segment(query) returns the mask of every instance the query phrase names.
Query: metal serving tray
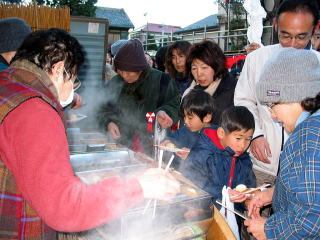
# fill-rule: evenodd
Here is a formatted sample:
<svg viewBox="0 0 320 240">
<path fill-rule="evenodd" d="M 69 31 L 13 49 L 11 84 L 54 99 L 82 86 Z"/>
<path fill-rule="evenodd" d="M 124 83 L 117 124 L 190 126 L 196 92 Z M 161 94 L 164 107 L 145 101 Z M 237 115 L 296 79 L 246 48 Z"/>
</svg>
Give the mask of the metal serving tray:
<svg viewBox="0 0 320 240">
<path fill-rule="evenodd" d="M 122 148 L 124 149 L 110 150 L 98 152 L 83 153 L 79 154 L 74 154 L 70 156 L 71 163 L 73 168 L 76 173 L 82 172 L 105 171 L 127 168 L 137 166 L 141 166 L 146 165 L 134 159 L 132 151 L 128 149 Z"/>
<path fill-rule="evenodd" d="M 163 237 L 163 233 L 167 233 L 177 226 L 190 222 L 199 221 L 212 217 L 212 210 L 210 209 L 211 201 L 211 196 L 188 181 L 184 181 L 183 176 L 177 180 L 179 180 L 181 185 L 181 193 L 168 202 L 161 201 L 157 201 L 155 211 L 154 208 L 154 204 L 153 200 L 148 208 L 145 208 L 149 200 L 144 201 L 144 203 L 129 210 L 125 215 L 121 217 L 120 224 L 120 231 L 117 232 L 118 238 L 122 240 L 132 239 L 132 235 L 136 239 L 171 239 Z M 104 229 L 99 228 L 100 232 Z"/>
<path fill-rule="evenodd" d="M 145 201 L 131 209 L 120 218 L 109 223 L 84 233 L 85 239 L 94 240 L 106 239 L 119 240 L 139 240 L 143 239 L 166 240 L 172 238 L 166 238 L 176 227 L 189 222 L 199 221 L 212 217 L 212 212 L 209 206 L 212 198 L 205 192 L 195 186 L 178 172 L 171 172 L 181 184 L 181 193 L 168 202 L 161 201 L 157 201 L 156 208 L 154 211 L 154 201 L 147 207 L 149 200 Z M 92 184 L 109 177 L 116 176 L 134 176 L 138 175 L 151 165 L 143 160 L 140 155 L 135 153 L 128 149 L 121 150 L 112 150 L 106 151 L 71 155 L 71 162 L 77 176 L 88 184 Z"/>
</svg>

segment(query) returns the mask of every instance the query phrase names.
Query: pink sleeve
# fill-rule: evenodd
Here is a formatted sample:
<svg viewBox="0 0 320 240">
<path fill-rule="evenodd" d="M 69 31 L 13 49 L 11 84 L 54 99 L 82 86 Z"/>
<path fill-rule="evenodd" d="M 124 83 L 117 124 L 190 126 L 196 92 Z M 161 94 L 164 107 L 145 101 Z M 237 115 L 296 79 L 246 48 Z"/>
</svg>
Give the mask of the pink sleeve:
<svg viewBox="0 0 320 240">
<path fill-rule="evenodd" d="M 70 162 L 67 141 L 63 124 L 59 116 L 48 104 L 37 98 L 27 101 L 13 111 L 4 121 L 0 132 L 6 140 L 6 145 L 4 149 L 8 149 L 3 160 L 15 176 L 18 187 L 23 195 L 47 224 L 54 229 L 60 231 L 80 231 L 89 229 L 105 223 L 122 215 L 128 209 L 139 203 L 144 199 L 141 187 L 136 179 L 110 178 L 93 185 L 87 185 L 81 182 L 74 174 Z"/>
</svg>

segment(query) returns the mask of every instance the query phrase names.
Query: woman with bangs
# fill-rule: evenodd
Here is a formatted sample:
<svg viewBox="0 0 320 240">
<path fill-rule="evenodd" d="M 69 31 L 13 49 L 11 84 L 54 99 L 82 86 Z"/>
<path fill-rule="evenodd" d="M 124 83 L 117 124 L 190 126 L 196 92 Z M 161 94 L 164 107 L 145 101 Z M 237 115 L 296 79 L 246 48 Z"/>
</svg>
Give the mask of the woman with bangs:
<svg viewBox="0 0 320 240">
<path fill-rule="evenodd" d="M 216 109 L 213 122 L 214 124 L 218 124 L 222 110 L 234 105 L 233 99 L 236 82 L 235 78 L 229 73 L 226 67 L 226 58 L 223 52 L 217 43 L 209 40 L 205 40 L 201 42 L 194 44 L 191 48 L 186 61 L 187 72 L 193 79 L 190 86 L 183 94 L 182 98 L 192 89 L 201 89 L 210 94 L 213 98 L 215 103 Z"/>
<path fill-rule="evenodd" d="M 181 40 L 177 41 L 176 41 L 171 45 L 168 48 L 166 56 L 166 64 L 165 62 L 166 69 L 169 74 L 171 78 L 175 80 L 177 87 L 181 96 L 188 87 L 190 86 L 191 80 L 187 73 L 186 62 L 187 56 L 192 45 L 188 41 Z"/>
</svg>

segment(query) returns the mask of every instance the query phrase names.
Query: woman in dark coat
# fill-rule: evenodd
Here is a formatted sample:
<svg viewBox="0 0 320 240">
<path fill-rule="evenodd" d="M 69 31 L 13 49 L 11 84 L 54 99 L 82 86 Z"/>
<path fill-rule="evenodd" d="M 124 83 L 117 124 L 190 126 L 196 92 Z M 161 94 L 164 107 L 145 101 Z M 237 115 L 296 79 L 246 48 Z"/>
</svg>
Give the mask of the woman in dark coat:
<svg viewBox="0 0 320 240">
<path fill-rule="evenodd" d="M 190 86 L 191 80 L 187 73 L 186 63 L 186 59 L 192 44 L 187 41 L 183 40 L 178 40 L 180 41 L 176 41 L 169 46 L 167 52 L 166 57 L 166 61 L 165 63 L 166 69 L 172 79 L 174 79 L 179 91 L 180 95 L 182 95 L 186 89 Z"/>
<path fill-rule="evenodd" d="M 117 140 L 122 144 L 136 151 L 144 152 L 151 155 L 153 147 L 152 134 L 153 132 L 152 127 L 156 118 L 163 129 L 169 128 L 178 121 L 179 115 L 179 107 L 180 97 L 174 82 L 167 74 L 149 67 L 146 60 L 141 42 L 137 39 L 133 39 L 126 42 L 120 49 L 116 55 L 114 61 L 115 68 L 118 74 L 109 81 L 106 87 L 106 97 L 108 100 L 100 108 L 98 114 L 98 119 L 102 127 L 107 130 L 110 136 L 115 140 Z"/>
<path fill-rule="evenodd" d="M 215 103 L 216 109 L 214 117 L 213 124 L 218 124 L 222 110 L 234 105 L 233 99 L 236 82 L 235 78 L 229 73 L 225 65 L 226 61 L 226 58 L 223 52 L 217 43 L 209 40 L 205 40 L 201 42 L 194 44 L 190 50 L 186 62 L 187 72 L 192 76 L 193 80 L 189 88 L 183 94 L 182 98 L 192 89 L 202 89 L 213 97 Z"/>
</svg>

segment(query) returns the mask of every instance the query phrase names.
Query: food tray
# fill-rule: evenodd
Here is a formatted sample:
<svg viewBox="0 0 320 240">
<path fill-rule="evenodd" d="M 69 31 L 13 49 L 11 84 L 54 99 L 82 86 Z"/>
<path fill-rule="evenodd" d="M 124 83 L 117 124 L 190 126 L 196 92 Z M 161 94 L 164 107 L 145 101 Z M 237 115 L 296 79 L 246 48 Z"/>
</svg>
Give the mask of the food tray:
<svg viewBox="0 0 320 240">
<path fill-rule="evenodd" d="M 125 168 L 137 166 L 144 166 L 145 164 L 135 160 L 133 156 L 133 152 L 128 149 L 124 149 L 118 150 L 111 150 L 99 152 L 95 152 L 78 154 L 74 154 L 70 156 L 71 163 L 73 168 L 76 173 L 82 172 L 99 171 L 118 171 Z"/>
<path fill-rule="evenodd" d="M 195 221 L 200 221 L 212 217 L 212 212 L 210 208 L 211 198 L 208 194 L 195 186 L 187 179 L 177 172 L 171 172 L 181 184 L 181 193 L 168 202 L 162 201 L 157 201 L 155 213 L 154 215 L 154 201 L 151 202 L 150 206 L 146 208 L 149 200 L 146 200 L 139 205 L 131 209 L 119 219 L 88 232 L 87 239 L 99 239 L 130 240 L 143 239 L 164 240 L 176 226 Z M 129 176 L 137 176 L 151 165 L 140 159 L 140 155 L 129 150 L 99 152 L 73 155 L 72 154 L 71 159 L 72 165 L 78 177 L 88 184 L 93 184 L 106 178 L 116 176 L 128 177 Z M 175 238 L 168 238 L 172 240 Z"/>
<path fill-rule="evenodd" d="M 113 222 L 95 229 L 102 236 L 112 236 L 112 239 L 122 240 L 145 239 L 163 240 L 166 239 L 177 239 L 175 238 L 167 238 L 176 226 L 195 221 L 200 221 L 212 217 L 212 212 L 210 208 L 211 197 L 205 192 L 195 186 L 181 175 L 173 173 L 177 177 L 181 184 L 181 193 L 168 202 L 162 201 L 157 201 L 155 213 L 154 212 L 154 202 L 153 200 L 147 209 L 146 206 L 150 200 L 146 200 L 139 205 L 131 209 L 123 216 L 119 219 Z M 134 174 L 135 168 L 131 174 Z M 138 172 L 142 170 L 139 168 Z"/>
<path fill-rule="evenodd" d="M 158 148 L 164 150 L 164 151 L 173 152 L 190 152 L 190 150 L 186 150 L 179 148 L 172 148 L 164 146 L 159 145 Z"/>
</svg>

